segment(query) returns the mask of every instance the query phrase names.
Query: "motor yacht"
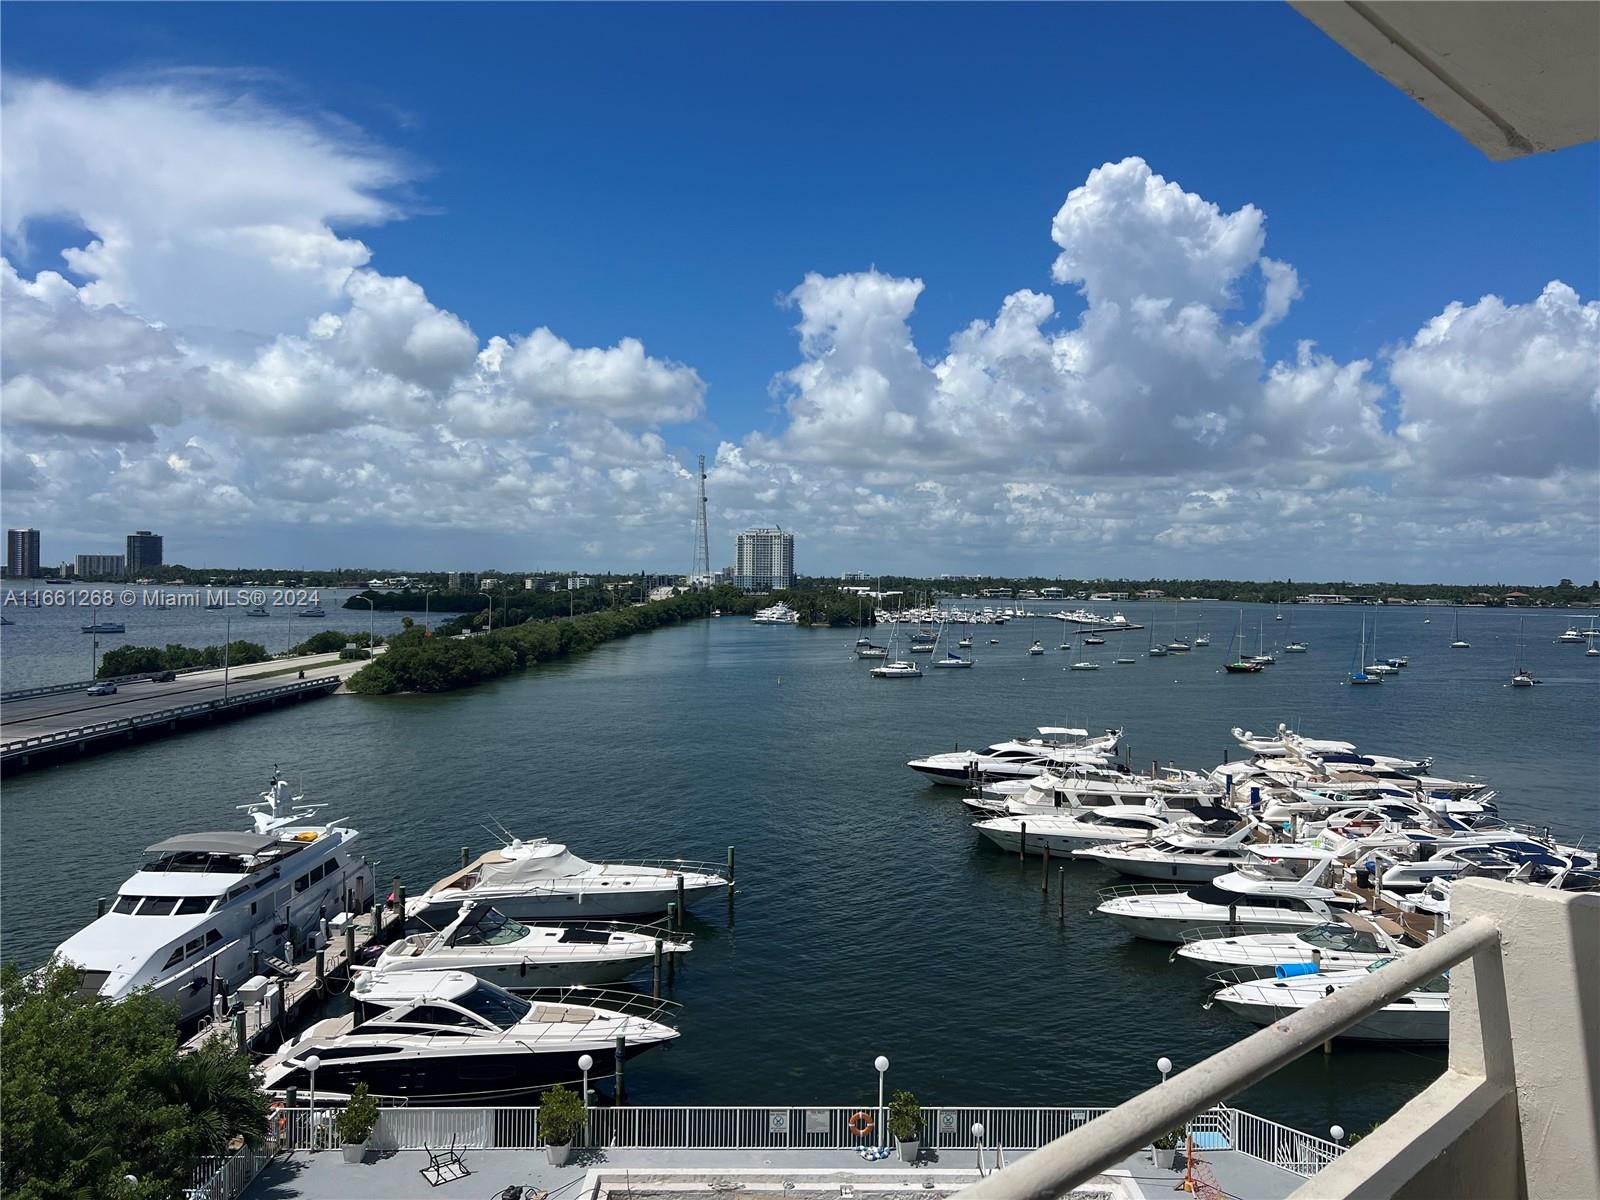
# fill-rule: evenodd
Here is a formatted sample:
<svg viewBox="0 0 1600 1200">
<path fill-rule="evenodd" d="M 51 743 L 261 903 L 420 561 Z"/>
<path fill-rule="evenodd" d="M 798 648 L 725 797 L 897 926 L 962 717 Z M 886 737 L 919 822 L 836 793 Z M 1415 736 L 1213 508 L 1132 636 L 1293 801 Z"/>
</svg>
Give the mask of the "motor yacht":
<svg viewBox="0 0 1600 1200">
<path fill-rule="evenodd" d="M 597 922 L 531 926 L 510 919 L 492 907 L 463 905 L 459 916 L 440 931 L 413 933 L 387 946 L 372 969 L 378 974 L 435 970 L 462 970 L 512 991 L 567 985 L 599 985 L 618 982 L 652 964 L 658 943 L 663 955 L 688 953 L 691 943 L 686 935 L 656 927 Z"/>
<path fill-rule="evenodd" d="M 373 896 L 372 869 L 354 848 L 360 835 L 355 830 L 313 818 L 322 805 L 306 805 L 276 773 L 258 803 L 240 806 L 251 815 L 253 829 L 179 834 L 147 847 L 148 861 L 122 884 L 108 911 L 60 945 L 56 955 L 82 969 L 81 991 L 119 1001 L 140 988 L 176 1005 L 180 1022 L 208 1013 L 218 989 L 230 990 L 253 975 L 252 951 L 283 957 L 288 942 L 296 953 L 320 936 L 322 919 L 365 910 Z"/>
<path fill-rule="evenodd" d="M 1304 653 L 1308 651 L 1308 644 L 1302 641 L 1291 641 L 1282 648 L 1285 653 Z"/>
<path fill-rule="evenodd" d="M 970 649 L 973 645 L 973 639 L 970 635 L 960 639 L 957 644 L 959 649 Z"/>
<path fill-rule="evenodd" d="M 1186 930 L 1220 925 L 1239 932 L 1270 932 L 1306 928 L 1331 921 L 1340 912 L 1359 909 L 1363 901 L 1354 894 L 1319 883 L 1335 860 L 1332 854 L 1295 844 L 1271 843 L 1250 846 L 1250 861 L 1210 883 L 1196 885 L 1185 891 L 1156 890 L 1160 885 L 1124 885 L 1102 890 L 1098 910 L 1134 934 L 1154 941 L 1181 942 Z"/>
<path fill-rule="evenodd" d="M 757 611 L 751 618 L 751 623 L 767 625 L 798 624 L 799 614 L 785 603 L 781 601 L 773 605 Z"/>
<path fill-rule="evenodd" d="M 542 839 L 517 840 L 480 856 L 465 867 L 439 880 L 423 895 L 408 902 L 407 917 L 428 927 L 440 927 L 456 919 L 464 903 L 492 906 L 513 920 L 586 919 L 656 915 L 681 898 L 686 905 L 713 894 L 725 892 L 730 885 L 722 866 L 671 859 L 624 863 L 587 861 L 570 852 L 565 845 Z"/>
<path fill-rule="evenodd" d="M 1065 809 L 1058 813 L 995 817 L 974 822 L 973 827 L 985 838 L 1006 851 L 1042 854 L 1047 845 L 1053 855 L 1064 856 L 1085 847 L 1147 839 L 1170 822 L 1171 816 L 1162 807 L 1141 805 L 1112 805 L 1093 809 Z"/>
<path fill-rule="evenodd" d="M 1060 770 L 1078 766 L 1102 766 L 1114 751 L 1121 736 L 1121 730 L 1107 730 L 1103 736 L 1091 737 L 1086 729 L 1059 727 L 1038 727 L 1039 737 L 992 744 L 982 751 L 956 751 L 940 753 L 909 761 L 907 765 L 936 783 L 952 786 L 965 786 L 976 780 L 980 782 L 1028 778 L 1050 770 Z"/>
<path fill-rule="evenodd" d="M 1070 670 L 1077 671 L 1096 671 L 1100 669 L 1100 664 L 1092 661 L 1079 661 L 1071 664 Z"/>
<path fill-rule="evenodd" d="M 1228 935 L 1225 930 L 1200 929 L 1188 931 L 1173 956 L 1215 967 L 1252 969 L 1271 974 L 1280 966 L 1314 966 L 1325 972 L 1364 968 L 1380 958 L 1391 958 L 1412 948 L 1400 924 L 1391 918 L 1367 913 L 1343 913 L 1327 924 L 1291 932 Z"/>
<path fill-rule="evenodd" d="M 1574 625 L 1555 639 L 1558 643 L 1583 644 L 1586 640 L 1585 634 Z"/>
<path fill-rule="evenodd" d="M 1041 655 L 1046 653 L 1042 642 L 1036 640 L 1029 648 L 1028 653 L 1031 655 Z"/>
<path fill-rule="evenodd" d="M 268 1093 L 315 1090 L 318 1096 L 341 1100 L 364 1082 L 372 1094 L 426 1105 L 479 1104 L 530 1096 L 555 1083 L 577 1080 L 581 1055 L 610 1060 L 616 1053 L 629 1057 L 676 1038 L 679 1032 L 666 1023 L 677 1006 L 635 995 L 583 989 L 550 989 L 524 998 L 463 971 L 419 971 L 360 975 L 352 992 L 353 1012 L 319 1021 L 285 1043 L 259 1067 Z M 311 1060 L 318 1060 L 313 1081 Z"/>
<path fill-rule="evenodd" d="M 1377 960 L 1363 969 L 1326 974 L 1318 972 L 1263 979 L 1231 979 L 1222 975 L 1213 979 L 1224 984 L 1205 1005 L 1218 1004 L 1259 1025 L 1271 1024 L 1366 978 L 1370 972 L 1380 970 L 1395 960 L 1391 957 Z M 1443 1044 L 1449 1041 L 1449 977 L 1439 976 L 1346 1029 L 1339 1037 L 1352 1040 L 1411 1044 Z"/>
<path fill-rule="evenodd" d="M 1075 851 L 1074 857 L 1096 860 L 1126 876 L 1173 882 L 1205 882 L 1236 869 L 1249 859 L 1247 844 L 1259 835 L 1262 825 L 1252 818 L 1241 819 L 1231 809 L 1211 808 L 1191 813 L 1170 828 L 1163 830 L 1143 842 L 1101 845 Z"/>
<path fill-rule="evenodd" d="M 310 606 L 299 611 L 297 615 L 302 618 L 322 618 L 326 617 L 326 610 L 320 606 Z"/>
</svg>

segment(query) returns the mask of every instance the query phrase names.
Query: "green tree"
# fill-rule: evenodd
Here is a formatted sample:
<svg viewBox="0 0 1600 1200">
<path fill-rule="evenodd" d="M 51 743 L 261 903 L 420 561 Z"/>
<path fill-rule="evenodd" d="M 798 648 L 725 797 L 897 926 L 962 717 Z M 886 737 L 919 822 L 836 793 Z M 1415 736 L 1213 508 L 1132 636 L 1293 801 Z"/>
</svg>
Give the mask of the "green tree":
<svg viewBox="0 0 1600 1200">
<path fill-rule="evenodd" d="M 256 1088 L 248 1059 L 221 1047 L 178 1063 L 174 1009 L 145 993 L 117 1003 L 82 993 L 77 969 L 57 964 L 28 976 L 9 963 L 0 974 L 0 1037 L 5 1047 L 0 1062 L 0 1191 L 13 1200 L 156 1200 L 182 1194 L 197 1156 L 223 1149 L 233 1138 L 258 1139 L 265 1127 L 266 1101 Z"/>
</svg>

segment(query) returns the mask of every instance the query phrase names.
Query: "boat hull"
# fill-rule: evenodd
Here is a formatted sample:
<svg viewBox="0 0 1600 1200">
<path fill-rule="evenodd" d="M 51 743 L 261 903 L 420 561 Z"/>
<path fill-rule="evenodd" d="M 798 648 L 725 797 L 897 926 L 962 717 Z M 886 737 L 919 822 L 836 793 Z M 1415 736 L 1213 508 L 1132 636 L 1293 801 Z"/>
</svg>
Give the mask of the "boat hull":
<svg viewBox="0 0 1600 1200">
<path fill-rule="evenodd" d="M 426 927 L 441 928 L 459 916 L 462 903 L 470 902 L 491 906 L 507 917 L 518 922 L 537 922 L 558 919 L 600 920 L 617 917 L 653 916 L 666 912 L 669 904 L 678 902 L 676 886 L 642 886 L 635 884 L 624 889 L 590 888 L 580 892 L 519 892 L 507 890 L 475 888 L 468 891 L 453 889 L 426 895 L 408 909 L 408 918 Z M 685 906 L 727 889 L 726 880 L 713 883 L 686 883 L 683 892 Z"/>
<path fill-rule="evenodd" d="M 1447 1009 L 1408 1009 L 1391 1005 L 1366 1018 L 1337 1036 L 1341 1040 L 1415 1044 L 1444 1044 L 1448 1042 L 1449 1015 Z M 1269 1025 L 1283 1017 L 1299 1012 L 1296 1006 L 1279 1006 L 1219 996 L 1216 1002 L 1236 1014 L 1258 1025 Z"/>
</svg>

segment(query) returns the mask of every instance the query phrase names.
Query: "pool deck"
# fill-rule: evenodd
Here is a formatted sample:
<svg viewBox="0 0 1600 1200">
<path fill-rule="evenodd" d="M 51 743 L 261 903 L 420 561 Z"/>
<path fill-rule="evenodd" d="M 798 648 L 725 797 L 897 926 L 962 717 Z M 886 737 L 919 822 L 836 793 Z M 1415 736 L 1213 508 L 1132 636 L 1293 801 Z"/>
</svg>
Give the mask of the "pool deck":
<svg viewBox="0 0 1600 1200">
<path fill-rule="evenodd" d="M 397 1151 L 360 1165 L 346 1165 L 339 1151 L 286 1154 L 269 1163 L 243 1196 L 250 1200 L 492 1200 L 513 1185 L 551 1192 L 556 1200 L 579 1200 L 586 1173 L 638 1172 L 645 1176 L 683 1172 L 720 1175 L 735 1181 L 743 1173 L 853 1172 L 858 1184 L 871 1186 L 870 1174 L 882 1173 L 887 1181 L 913 1173 L 926 1174 L 940 1191 L 951 1191 L 975 1179 L 977 1159 L 973 1150 L 928 1152 L 914 1168 L 893 1158 L 871 1163 L 847 1150 L 574 1150 L 565 1167 L 551 1167 L 543 1150 L 466 1150 L 463 1156 L 471 1175 L 432 1188 L 419 1173 L 429 1162 L 426 1151 Z M 1282 1200 L 1304 1181 L 1300 1176 L 1235 1151 L 1212 1151 L 1203 1155 L 1209 1178 L 1226 1195 L 1247 1200 Z M 1125 1160 L 1116 1170 L 1127 1192 L 1148 1200 L 1167 1200 L 1181 1188 L 1181 1173 L 1156 1169 L 1146 1154 Z M 994 1167 L 994 1151 L 985 1151 L 985 1166 Z M 1016 1162 L 1023 1153 L 1008 1153 L 1006 1162 Z"/>
</svg>

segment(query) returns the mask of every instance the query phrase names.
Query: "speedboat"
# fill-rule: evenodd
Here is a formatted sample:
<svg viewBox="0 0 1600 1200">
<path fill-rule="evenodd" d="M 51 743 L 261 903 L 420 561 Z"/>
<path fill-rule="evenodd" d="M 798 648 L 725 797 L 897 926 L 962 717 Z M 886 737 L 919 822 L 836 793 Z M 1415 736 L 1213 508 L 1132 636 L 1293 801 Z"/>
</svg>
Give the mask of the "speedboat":
<svg viewBox="0 0 1600 1200">
<path fill-rule="evenodd" d="M 909 653 L 925 653 L 932 654 L 935 650 L 935 645 L 932 643 L 913 642 L 909 647 Z"/>
<path fill-rule="evenodd" d="M 1398 675 L 1400 670 L 1399 666 L 1387 662 L 1369 664 L 1365 669 L 1368 674 L 1382 677 Z"/>
<path fill-rule="evenodd" d="M 1213 977 L 1226 985 L 1213 994 L 1206 1007 L 1216 1003 L 1259 1025 L 1269 1025 L 1366 978 L 1370 972 L 1381 970 L 1396 959 L 1386 956 L 1361 969 L 1324 975 L 1318 971 L 1261 979 L 1235 980 Z M 1354 1040 L 1415 1044 L 1442 1044 L 1448 1042 L 1449 1020 L 1449 977 L 1440 975 L 1346 1029 L 1338 1036 Z"/>
<path fill-rule="evenodd" d="M 1230 809 L 1212 808 L 1192 813 L 1177 824 L 1140 843 L 1098 846 L 1076 851 L 1075 857 L 1097 860 L 1126 876 L 1176 882 L 1206 882 L 1235 869 L 1250 859 L 1247 845 L 1262 826 L 1250 817 L 1242 820 Z"/>
<path fill-rule="evenodd" d="M 126 631 L 126 624 L 119 622 L 99 622 L 89 625 L 85 625 L 81 627 L 83 633 L 97 634 L 112 633 L 122 633 Z"/>
<path fill-rule="evenodd" d="M 141 988 L 175 1005 L 181 1022 L 211 1011 L 214 990 L 234 987 L 253 975 L 253 952 L 282 957 L 286 941 L 299 951 L 320 934 L 322 917 L 364 911 L 373 897 L 372 869 L 352 847 L 360 835 L 353 829 L 312 819 L 321 805 L 305 806 L 276 775 L 257 804 L 243 806 L 252 818 L 253 830 L 183 833 L 148 846 L 149 861 L 122 884 L 108 911 L 60 945 L 56 956 L 81 968 L 81 991 L 119 1001 Z"/>
<path fill-rule="evenodd" d="M 312 606 L 300 610 L 297 615 L 302 618 L 322 618 L 326 616 L 326 611 L 320 606 Z"/>
<path fill-rule="evenodd" d="M 1042 854 L 1047 845 L 1053 855 L 1066 855 L 1086 847 L 1147 839 L 1170 822 L 1170 815 L 1160 806 L 1116 805 L 1090 809 L 1064 809 L 1060 813 L 997 817 L 975 822 L 972 826 L 985 838 L 1006 851 Z"/>
<path fill-rule="evenodd" d="M 423 895 L 408 902 L 407 917 L 425 925 L 438 926 L 454 920 L 465 903 L 493 906 L 506 916 L 523 922 L 547 919 L 600 919 L 661 914 L 681 897 L 685 905 L 730 887 L 724 868 L 712 864 L 669 860 L 628 863 L 592 863 L 571 853 L 565 845 L 540 838 L 526 841 L 516 838 L 502 848 L 483 854 L 465 867 L 439 880 Z"/>
<path fill-rule="evenodd" d="M 1308 649 L 1308 645 L 1301 641 L 1291 641 L 1283 647 L 1284 653 L 1305 653 Z"/>
<path fill-rule="evenodd" d="M 956 751 L 940 753 L 909 761 L 907 765 L 937 783 L 962 787 L 971 782 L 1029 778 L 1053 770 L 1060 770 L 1082 765 L 1102 766 L 1120 741 L 1121 730 L 1109 730 L 1101 737 L 1091 738 L 1086 729 L 1059 727 L 1038 727 L 1039 737 L 992 744 L 982 751 Z"/>
<path fill-rule="evenodd" d="M 858 659 L 883 659 L 887 657 L 888 652 L 886 647 L 877 646 L 870 643 L 863 645 L 859 644 L 855 652 Z"/>
<path fill-rule="evenodd" d="M 1171 653 L 1183 653 L 1190 652 L 1190 644 L 1179 639 L 1176 639 L 1166 644 L 1166 649 Z"/>
<path fill-rule="evenodd" d="M 872 678 L 914 678 L 922 676 L 922 672 L 915 663 L 903 660 L 897 660 L 871 669 L 869 673 Z"/>
<path fill-rule="evenodd" d="M 1209 634 L 1202 633 L 1196 635 L 1193 641 L 1193 646 L 1198 647 L 1206 647 L 1210 645 L 1211 640 Z"/>
<path fill-rule="evenodd" d="M 970 649 L 973 645 L 973 640 L 971 636 L 967 636 L 960 639 L 957 644 L 959 649 Z"/>
<path fill-rule="evenodd" d="M 346 1098 L 363 1082 L 373 1094 L 423 1104 L 474 1104 L 530 1096 L 555 1083 L 578 1078 L 580 1057 L 632 1056 L 678 1037 L 678 1031 L 666 1023 L 677 1006 L 635 995 L 586 989 L 554 989 L 523 997 L 462 971 L 416 971 L 361 974 L 353 989 L 353 1012 L 319 1021 L 284 1044 L 261 1065 L 263 1090 L 280 1094 L 292 1088 L 332 1099 Z"/>
<path fill-rule="evenodd" d="M 1332 854 L 1295 844 L 1268 843 L 1249 846 L 1250 860 L 1231 872 L 1184 891 L 1153 891 L 1158 885 L 1125 885 L 1102 890 L 1099 911 L 1138 936 L 1157 941 L 1182 942 L 1185 931 L 1201 927 L 1222 926 L 1236 932 L 1273 932 L 1306 928 L 1329 922 L 1341 912 L 1358 910 L 1363 902 L 1357 895 L 1318 883 L 1336 860 Z"/>
<path fill-rule="evenodd" d="M 1029 655 L 1041 655 L 1045 653 L 1045 649 L 1041 642 L 1036 640 L 1030 647 L 1028 651 Z"/>
<path fill-rule="evenodd" d="M 1184 943 L 1174 951 L 1174 956 L 1216 967 L 1249 968 L 1271 973 L 1281 966 L 1314 966 L 1325 972 L 1364 968 L 1380 958 L 1391 958 L 1410 949 L 1401 926 L 1394 919 L 1367 913 L 1344 913 L 1330 923 L 1292 932 L 1264 933 L 1230 936 L 1224 931 L 1201 929 L 1187 932 Z"/>
<path fill-rule="evenodd" d="M 506 917 L 494 907 L 463 905 L 459 917 L 439 931 L 414 933 L 386 947 L 372 969 L 378 974 L 459 969 L 512 991 L 555 986 L 605 984 L 619 982 L 653 963 L 658 944 L 663 955 L 689 952 L 688 936 L 659 928 L 598 922 L 557 925 L 526 925 Z"/>
<path fill-rule="evenodd" d="M 1074 671 L 1095 671 L 1100 669 L 1100 664 L 1092 661 L 1080 661 L 1071 664 L 1070 669 Z"/>
<path fill-rule="evenodd" d="M 1586 640 L 1584 632 L 1573 626 L 1555 639 L 1558 643 L 1583 644 Z"/>
</svg>

